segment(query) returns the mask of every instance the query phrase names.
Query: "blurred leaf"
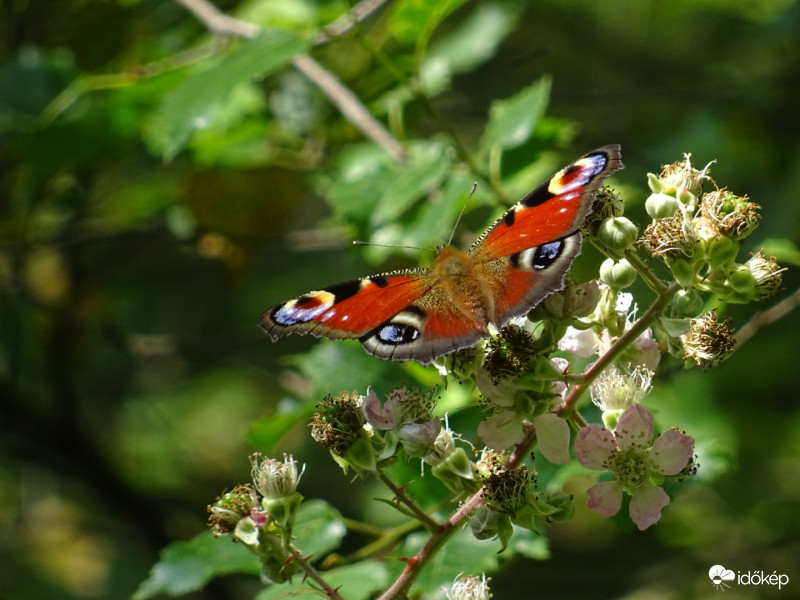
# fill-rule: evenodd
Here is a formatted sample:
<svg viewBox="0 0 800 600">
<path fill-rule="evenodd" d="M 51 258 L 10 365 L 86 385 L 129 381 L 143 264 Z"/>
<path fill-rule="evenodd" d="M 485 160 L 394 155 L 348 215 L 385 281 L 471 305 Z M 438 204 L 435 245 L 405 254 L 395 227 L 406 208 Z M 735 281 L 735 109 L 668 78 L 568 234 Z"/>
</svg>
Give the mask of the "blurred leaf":
<svg viewBox="0 0 800 600">
<path fill-rule="evenodd" d="M 412 588 L 412 592 L 425 597 L 432 596 L 440 591 L 441 587 L 449 588 L 456 577 L 463 573 L 473 574 L 496 571 L 501 558 L 497 553 L 501 546 L 497 540 L 479 541 L 472 534 L 469 528 L 459 530 L 437 553 L 421 574 Z M 414 556 L 428 539 L 428 533 L 417 533 L 409 536 L 403 546 L 395 555 L 401 556 Z M 501 557 L 506 558 L 511 557 L 511 552 L 507 550 Z M 400 566 L 395 571 L 401 571 Z"/>
<path fill-rule="evenodd" d="M 398 364 L 381 360 L 365 352 L 359 343 L 352 341 L 338 341 L 334 342 L 322 341 L 307 353 L 290 357 L 287 362 L 299 369 L 310 382 L 312 390 L 310 396 L 318 400 L 327 394 L 335 395 L 343 391 L 357 391 L 365 394 L 367 386 L 375 386 L 377 382 L 385 378 L 398 384 L 402 383 L 402 378 L 398 380 L 398 376 L 402 371 Z M 390 372 L 392 377 L 387 376 Z"/>
<path fill-rule="evenodd" d="M 410 44 L 425 44 L 433 31 L 445 18 L 463 4 L 467 0 L 401 0 L 396 3 L 390 22 L 390 27 L 392 32 L 398 40 Z"/>
<path fill-rule="evenodd" d="M 343 523 L 341 514 L 333 507 L 323 500 L 314 499 L 303 502 L 298 510 L 297 518 L 293 533 L 297 547 L 301 550 L 304 556 L 313 556 L 316 561 L 334 549 L 338 548 L 347 531 Z"/>
<path fill-rule="evenodd" d="M 364 226 L 369 221 L 369 232 L 384 224 L 394 222 L 406 213 L 412 205 L 437 187 L 444 179 L 452 165 L 443 144 L 436 142 L 418 141 L 408 146 L 408 163 L 399 165 L 373 146 L 362 145 L 344 150 L 337 158 L 337 165 L 332 178 L 327 181 L 328 187 L 320 190 L 337 213 L 346 221 Z"/>
<path fill-rule="evenodd" d="M 341 595 L 348 600 L 358 600 L 376 597 L 378 593 L 387 587 L 389 583 L 389 574 L 384 563 L 377 560 L 366 560 L 358 563 L 321 572 L 322 576 L 331 587 L 338 590 Z M 308 583 L 297 582 L 294 586 L 271 586 L 265 589 L 256 596 L 256 600 L 270 600 L 289 597 L 292 593 L 292 589 L 297 590 L 297 595 L 311 595 Z"/>
<path fill-rule="evenodd" d="M 271 29 L 263 30 L 258 37 L 246 41 L 211 67 L 191 74 L 166 95 L 156 117 L 159 125 L 153 134 L 152 142 L 168 161 L 182 149 L 194 131 L 211 126 L 220 116 L 220 109 L 228 99 L 235 86 L 271 74 L 284 66 L 296 55 L 308 49 L 308 42 L 302 38 L 286 31 Z"/>
<path fill-rule="evenodd" d="M 411 205 L 438 186 L 448 172 L 451 162 L 445 152 L 445 148 L 442 144 L 435 142 L 420 142 L 412 145 L 409 149 L 408 162 L 400 168 L 385 188 L 377 203 L 373 208 L 370 221 L 373 226 L 377 226 L 394 221 L 407 212 Z"/>
<path fill-rule="evenodd" d="M 420 77 L 423 87 L 428 94 L 435 95 L 447 88 L 453 74 L 469 71 L 491 58 L 496 52 L 499 45 L 513 29 L 515 18 L 519 15 L 522 5 L 509 2 L 473 5 L 474 9 L 455 29 L 433 43 L 426 55 L 420 70 Z"/>
<path fill-rule="evenodd" d="M 307 423 L 314 411 L 314 405 L 307 404 L 286 412 L 277 412 L 255 422 L 250 428 L 247 434 L 248 441 L 260 451 L 266 454 L 273 453 L 281 439 L 292 429 L 299 425 Z"/>
<path fill-rule="evenodd" d="M 489 122 L 481 145 L 485 152 L 495 147 L 503 149 L 519 146 L 529 139 L 548 105 L 552 81 L 549 76 L 545 76 L 508 99 L 495 101 L 491 104 Z"/>
<path fill-rule="evenodd" d="M 188 541 L 174 542 L 161 552 L 159 561 L 153 567 L 147 579 L 143 581 L 133 596 L 133 600 L 145 600 L 160 594 L 175 596 L 202 589 L 212 578 L 232 573 L 241 573 L 257 576 L 261 571 L 260 560 L 242 544 L 235 543 L 230 539 L 217 539 L 209 531 L 205 531 Z"/>
<path fill-rule="evenodd" d="M 761 250 L 768 256 L 774 256 L 780 265 L 791 265 L 800 266 L 800 250 L 796 244 L 790 240 L 783 238 L 769 238 L 764 240 L 761 246 Z"/>
</svg>

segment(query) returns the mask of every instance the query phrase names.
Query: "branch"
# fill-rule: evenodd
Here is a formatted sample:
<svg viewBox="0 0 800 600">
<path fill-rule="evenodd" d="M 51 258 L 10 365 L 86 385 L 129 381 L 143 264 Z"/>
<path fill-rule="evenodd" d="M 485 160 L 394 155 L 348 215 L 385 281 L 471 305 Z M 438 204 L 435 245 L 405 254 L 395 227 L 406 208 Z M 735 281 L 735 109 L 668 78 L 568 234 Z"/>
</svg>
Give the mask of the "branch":
<svg viewBox="0 0 800 600">
<path fill-rule="evenodd" d="M 343 84 L 331 73 L 307 55 L 297 55 L 292 62 L 293 66 L 315 84 L 339 110 L 347 120 L 395 160 L 401 163 L 405 158 L 405 151 L 403 147 L 380 122 L 373 116 L 356 95 Z M 252 38 L 258 35 L 260 28 L 254 24 L 231 17 L 221 12 L 207 0 L 176 0 L 206 25 L 209 30 L 216 34 Z M 365 8 L 353 12 L 346 24 L 339 24 L 335 30 L 346 31 L 360 18 L 365 18 L 383 4 L 383 0 L 372 0 L 359 4 L 357 8 L 365 4 Z M 329 38 L 329 32 L 324 39 L 318 37 L 316 42 L 321 43 Z M 339 18 L 332 26 L 341 22 Z"/>
<path fill-rule="evenodd" d="M 772 324 L 786 316 L 800 305 L 800 288 L 792 294 L 765 311 L 756 313 L 745 325 L 740 328 L 735 337 L 736 341 L 739 346 L 749 340 L 761 328 Z"/>
</svg>

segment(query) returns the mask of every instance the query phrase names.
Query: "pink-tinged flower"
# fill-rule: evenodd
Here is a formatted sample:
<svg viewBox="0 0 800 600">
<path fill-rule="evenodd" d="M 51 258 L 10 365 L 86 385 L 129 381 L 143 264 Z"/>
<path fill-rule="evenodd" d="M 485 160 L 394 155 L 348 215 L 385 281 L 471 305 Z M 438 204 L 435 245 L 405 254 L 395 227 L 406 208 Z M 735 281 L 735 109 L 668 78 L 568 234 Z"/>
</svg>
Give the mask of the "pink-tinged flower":
<svg viewBox="0 0 800 600">
<path fill-rule="evenodd" d="M 613 433 L 607 429 L 594 425 L 583 428 L 578 434 L 575 444 L 575 454 L 583 467 L 593 470 L 608 470 L 614 474 L 615 480 L 596 484 L 587 490 L 587 505 L 601 516 L 610 517 L 618 512 L 622 504 L 623 491 L 631 496 L 629 511 L 631 518 L 642 531 L 660 519 L 662 509 L 669 503 L 669 498 L 660 485 L 665 478 L 681 474 L 692 459 L 695 440 L 686 434 L 673 429 L 666 431 L 653 441 L 654 434 L 652 414 L 636 403 L 622 414 Z"/>
<path fill-rule="evenodd" d="M 598 341 L 595 333 L 592 328 L 582 329 L 578 329 L 570 325 L 564 335 L 558 342 L 558 349 L 562 351 L 567 351 L 572 353 L 581 358 L 588 358 L 594 355 L 598 349 Z"/>
<path fill-rule="evenodd" d="M 386 437 L 387 451 L 385 458 L 393 454 L 397 442 L 401 443 L 409 456 L 421 457 L 431 453 L 433 445 L 441 429 L 441 422 L 439 418 L 433 417 L 431 413 L 434 404 L 433 395 L 424 396 L 417 392 L 409 391 L 403 388 L 395 388 L 382 407 L 374 390 L 370 389 L 367 395 L 361 398 L 364 418 L 374 429 L 390 432 Z"/>
</svg>

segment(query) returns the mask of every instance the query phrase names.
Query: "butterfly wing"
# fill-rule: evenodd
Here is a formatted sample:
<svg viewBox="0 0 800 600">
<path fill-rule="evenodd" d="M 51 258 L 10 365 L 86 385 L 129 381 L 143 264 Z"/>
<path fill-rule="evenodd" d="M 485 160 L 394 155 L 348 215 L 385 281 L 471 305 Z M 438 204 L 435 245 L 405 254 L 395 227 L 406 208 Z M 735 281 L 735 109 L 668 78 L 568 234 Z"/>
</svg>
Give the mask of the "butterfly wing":
<svg viewBox="0 0 800 600">
<path fill-rule="evenodd" d="M 425 365 L 438 356 L 476 343 L 482 336 L 474 322 L 453 304 L 433 273 L 426 269 L 416 269 L 357 279 L 308 293 L 270 308 L 260 316 L 258 323 L 275 341 L 291 333 L 306 334 L 334 339 L 358 339 L 368 352 L 384 359 L 401 360 L 415 360 Z"/>
<path fill-rule="evenodd" d="M 494 324 L 499 327 L 512 318 L 526 313 L 549 294 L 563 288 L 564 277 L 581 248 L 580 226 L 590 211 L 593 200 L 605 177 L 622 168 L 620 146 L 609 145 L 590 152 L 563 169 L 512 207 L 478 239 L 469 252 L 478 269 L 479 275 L 487 281 L 494 297 Z"/>
</svg>

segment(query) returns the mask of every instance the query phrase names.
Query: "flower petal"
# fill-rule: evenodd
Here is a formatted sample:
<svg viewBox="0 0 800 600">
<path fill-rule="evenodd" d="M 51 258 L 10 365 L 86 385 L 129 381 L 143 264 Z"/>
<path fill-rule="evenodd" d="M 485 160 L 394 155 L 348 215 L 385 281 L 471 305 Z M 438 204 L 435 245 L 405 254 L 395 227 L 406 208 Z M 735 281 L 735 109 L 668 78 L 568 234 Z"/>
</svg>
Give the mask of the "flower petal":
<svg viewBox="0 0 800 600">
<path fill-rule="evenodd" d="M 608 468 L 608 460 L 612 454 L 618 449 L 614 435 L 607 429 L 594 425 L 590 425 L 580 430 L 577 436 L 574 447 L 576 455 L 580 464 L 586 468 L 594 470 L 603 470 Z"/>
<path fill-rule="evenodd" d="M 514 383 L 511 379 L 504 379 L 496 383 L 492 379 L 488 371 L 485 367 L 480 367 L 476 373 L 476 383 L 481 393 L 490 401 L 494 404 L 500 407 L 513 407 L 514 403 L 514 398 L 518 390 Z"/>
<path fill-rule="evenodd" d="M 606 517 L 610 517 L 616 514 L 622 506 L 622 485 L 617 480 L 595 484 L 587 490 L 587 506 L 601 516 Z"/>
<path fill-rule="evenodd" d="M 478 434 L 486 445 L 491 448 L 498 450 L 507 448 L 515 443 L 519 440 L 522 430 L 522 419 L 514 411 L 503 411 L 478 424 Z"/>
<path fill-rule="evenodd" d="M 570 431 L 569 426 L 565 420 L 552 413 L 547 413 L 533 418 L 533 423 L 536 429 L 538 447 L 545 459 L 554 464 L 564 464 L 570 461 L 569 447 L 570 437 Z"/>
<path fill-rule="evenodd" d="M 362 410 L 366 420 L 375 430 L 388 430 L 394 428 L 393 403 L 391 399 L 387 401 L 383 407 L 382 407 L 378 398 L 374 390 L 370 388 L 367 395 L 362 397 Z"/>
<path fill-rule="evenodd" d="M 661 487 L 653 485 L 644 485 L 637 489 L 632 496 L 629 509 L 629 513 L 632 520 L 640 530 L 645 530 L 660 519 L 662 509 L 670 503 L 670 499 Z"/>
<path fill-rule="evenodd" d="M 588 358 L 594 354 L 597 350 L 597 339 L 592 329 L 587 329 L 579 330 L 569 325 L 565 334 L 558 342 L 558 349 L 562 351 L 568 351 L 573 353 L 580 358 Z"/>
<path fill-rule="evenodd" d="M 676 475 L 685 467 L 693 455 L 694 449 L 694 439 L 687 435 L 676 430 L 672 429 L 662 433 L 655 441 L 652 448 L 651 455 L 654 463 L 660 472 L 665 475 Z"/>
<path fill-rule="evenodd" d="M 626 410 L 620 418 L 615 431 L 619 447 L 622 450 L 637 445 L 642 447 L 649 446 L 654 434 L 652 415 L 637 403 Z"/>
<path fill-rule="evenodd" d="M 419 457 L 427 455 L 434 449 L 432 447 L 442 427 L 440 418 L 435 418 L 423 423 L 410 423 L 402 425 L 399 429 L 398 433 L 398 437 L 409 456 Z"/>
</svg>

